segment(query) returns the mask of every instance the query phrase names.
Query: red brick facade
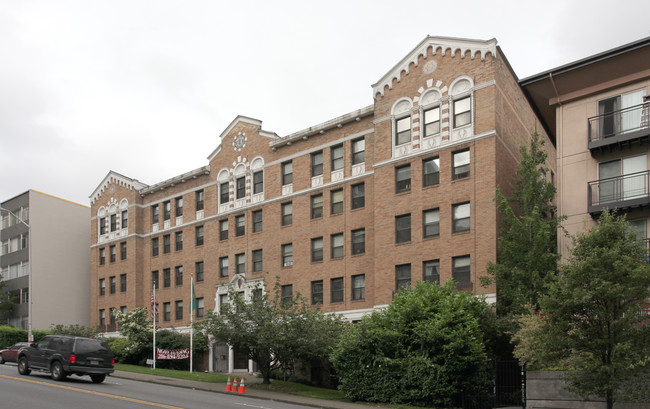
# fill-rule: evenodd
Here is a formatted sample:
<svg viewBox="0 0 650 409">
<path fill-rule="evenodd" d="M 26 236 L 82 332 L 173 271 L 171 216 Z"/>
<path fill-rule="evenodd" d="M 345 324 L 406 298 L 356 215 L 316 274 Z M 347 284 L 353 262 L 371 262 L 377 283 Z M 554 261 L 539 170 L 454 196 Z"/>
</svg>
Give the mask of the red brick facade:
<svg viewBox="0 0 650 409">
<path fill-rule="evenodd" d="M 235 285 L 262 278 L 272 286 L 277 275 L 282 284 L 310 299 L 322 297 L 322 310 L 342 312 L 351 320 L 374 308 L 390 303 L 398 285 L 423 279 L 424 262 L 439 261 L 439 280 L 442 284 L 453 277 L 454 261 L 462 287 L 495 297 L 496 287 L 481 288 L 479 277 L 485 274 L 487 262 L 495 261 L 498 229 L 497 213 L 493 199 L 497 185 L 507 192 L 512 190 L 520 147 L 535 129 L 546 137 L 495 42 L 428 37 L 375 85 L 373 105 L 284 137 L 262 130 L 261 121 L 239 115 L 222 134 L 221 144 L 209 157 L 208 165 L 150 187 L 111 171 L 92 195 L 91 260 L 91 326 L 100 324 L 102 310 L 104 329 L 111 332 L 110 308 L 149 307 L 152 289 L 152 272 L 158 271 L 160 327 L 181 327 L 189 325 L 190 276 L 194 276 L 196 297 L 203 298 L 205 312 L 216 308 L 230 281 Z M 424 161 L 434 158 L 439 160 L 438 184 L 433 174 L 423 175 Z M 437 113 L 439 131 L 424 137 L 425 122 Z M 353 165 L 353 149 L 361 139 L 365 145 L 363 162 Z M 292 202 L 291 225 L 282 225 L 282 204 Z M 353 190 L 363 185 L 363 206 L 353 209 Z M 291 160 L 292 183 L 283 186 L 282 167 Z M 312 202 L 317 200 L 322 194 L 322 216 L 312 218 Z M 409 134 L 397 135 L 398 121 L 410 121 Z M 220 239 L 220 222 L 228 220 L 228 239 Z M 235 276 L 239 254 L 245 255 L 243 274 Z M 220 258 L 228 257 L 228 275 L 221 277 Z M 227 203 L 220 203 L 222 183 L 228 183 Z M 182 319 L 175 319 L 176 301 L 183 301 Z M 245 218 L 245 232 L 237 236 L 237 219 Z M 203 190 L 203 210 L 197 210 L 197 192 Z M 313 260 L 312 242 L 320 244 L 322 236 L 322 261 L 317 247 Z M 282 249 L 285 244 L 292 244 L 291 263 Z M 203 280 L 197 280 L 196 265 L 203 262 Z M 182 198 L 182 217 L 176 218 L 177 198 Z M 252 268 L 261 249 L 262 270 Z M 120 225 L 123 210 L 128 211 L 128 227 Z M 176 233 L 182 232 L 182 249 L 176 249 Z M 438 235 L 434 222 L 425 226 L 425 219 L 433 220 L 439 215 Z M 322 175 L 312 176 L 313 159 L 319 174 L 322 156 Z M 177 284 L 175 270 L 182 265 L 183 277 Z M 197 228 L 203 229 L 203 244 L 197 244 Z M 171 317 L 164 317 L 164 303 L 170 303 Z M 110 247 L 116 245 L 116 260 L 110 261 Z M 157 205 L 159 221 L 153 224 L 153 207 Z M 126 242 L 126 258 L 121 260 L 121 242 Z M 111 293 L 110 277 L 116 277 L 115 293 Z M 121 274 L 126 274 L 125 292 L 120 286 Z M 170 217 L 165 221 L 165 204 L 169 201 Z M 100 295 L 100 280 L 105 280 L 105 295 Z M 158 240 L 158 255 L 154 255 L 151 244 Z M 343 193 L 342 207 L 336 199 L 340 188 Z M 261 210 L 261 232 L 255 219 Z M 164 282 L 165 270 L 169 269 L 169 286 Z M 551 152 L 549 165 L 553 170 L 555 154 Z M 165 252 L 165 236 L 169 236 L 169 252 Z M 102 248 L 106 255 L 103 265 L 99 260 Z M 259 186 L 259 172 L 263 172 L 263 187 Z M 111 226 L 111 215 L 116 215 L 117 223 Z M 104 222 L 107 231 L 100 231 L 100 221 Z M 332 288 L 342 282 L 342 292 Z M 437 129 L 433 120 L 427 129 Z M 343 249 L 338 245 L 342 233 Z"/>
</svg>

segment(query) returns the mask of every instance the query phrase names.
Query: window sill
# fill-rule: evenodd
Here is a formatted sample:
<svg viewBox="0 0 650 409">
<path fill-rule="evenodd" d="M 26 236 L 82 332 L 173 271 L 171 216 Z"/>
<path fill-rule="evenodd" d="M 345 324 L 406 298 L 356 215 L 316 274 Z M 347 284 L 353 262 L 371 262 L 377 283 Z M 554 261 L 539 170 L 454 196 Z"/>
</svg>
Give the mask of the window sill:
<svg viewBox="0 0 650 409">
<path fill-rule="evenodd" d="M 426 241 L 438 239 L 440 238 L 440 237 L 439 233 L 438 235 L 423 237 L 423 241 Z"/>
<path fill-rule="evenodd" d="M 395 195 L 402 195 L 409 194 L 411 193 L 411 189 L 407 190 L 406 190 L 398 192 L 396 190 Z"/>
<path fill-rule="evenodd" d="M 469 234 L 471 233 L 471 229 L 468 229 L 470 230 L 466 230 L 457 232 L 452 232 L 452 235 L 456 235 Z"/>
<path fill-rule="evenodd" d="M 471 179 L 471 175 L 456 179 L 452 179 L 452 184 L 458 182 L 460 182 L 465 181 Z"/>
<path fill-rule="evenodd" d="M 395 245 L 398 246 L 407 245 L 412 243 L 412 240 L 408 240 L 410 241 L 399 242 L 395 242 Z"/>
</svg>

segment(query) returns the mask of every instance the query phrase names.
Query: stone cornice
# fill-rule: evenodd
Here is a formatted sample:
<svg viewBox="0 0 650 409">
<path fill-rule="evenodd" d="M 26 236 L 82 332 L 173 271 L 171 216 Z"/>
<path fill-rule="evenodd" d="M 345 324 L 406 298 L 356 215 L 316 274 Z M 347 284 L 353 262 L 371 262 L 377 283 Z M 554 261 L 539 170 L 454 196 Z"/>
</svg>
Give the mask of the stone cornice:
<svg viewBox="0 0 650 409">
<path fill-rule="evenodd" d="M 142 183 L 135 179 L 132 179 L 113 171 L 109 171 L 107 175 L 89 197 L 92 205 L 107 188 L 111 184 L 116 184 L 125 188 L 139 191 L 148 187 L 148 185 Z"/>
</svg>

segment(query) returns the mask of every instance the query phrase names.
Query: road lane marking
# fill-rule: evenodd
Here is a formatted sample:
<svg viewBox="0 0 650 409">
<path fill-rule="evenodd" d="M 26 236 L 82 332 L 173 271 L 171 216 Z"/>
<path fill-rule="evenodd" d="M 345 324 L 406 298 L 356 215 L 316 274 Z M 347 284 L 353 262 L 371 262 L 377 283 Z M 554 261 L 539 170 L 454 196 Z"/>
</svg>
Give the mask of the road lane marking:
<svg viewBox="0 0 650 409">
<path fill-rule="evenodd" d="M 68 386 L 54 384 L 49 382 L 37 381 L 32 379 L 22 378 L 4 375 L 0 374 L 0 377 L 3 378 L 43 385 L 61 389 L 79 392 L 110 398 L 127 401 L 140 404 L 157 407 L 169 409 L 183 409 L 179 407 L 162 404 L 131 398 L 99 392 L 81 389 Z"/>
</svg>

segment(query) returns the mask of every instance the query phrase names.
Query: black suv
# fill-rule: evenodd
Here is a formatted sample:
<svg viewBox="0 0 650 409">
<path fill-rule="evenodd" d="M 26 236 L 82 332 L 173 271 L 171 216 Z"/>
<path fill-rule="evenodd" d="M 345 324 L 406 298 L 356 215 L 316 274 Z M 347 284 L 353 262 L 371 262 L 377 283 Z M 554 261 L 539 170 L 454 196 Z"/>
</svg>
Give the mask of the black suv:
<svg viewBox="0 0 650 409">
<path fill-rule="evenodd" d="M 37 343 L 33 343 L 19 352 L 18 357 L 18 372 L 22 375 L 28 375 L 34 370 L 50 372 L 53 379 L 62 380 L 70 374 L 83 375 L 89 375 L 94 383 L 102 383 L 107 375 L 114 372 L 114 356 L 109 346 L 105 341 L 87 338 L 57 335 L 47 335 Z"/>
</svg>

